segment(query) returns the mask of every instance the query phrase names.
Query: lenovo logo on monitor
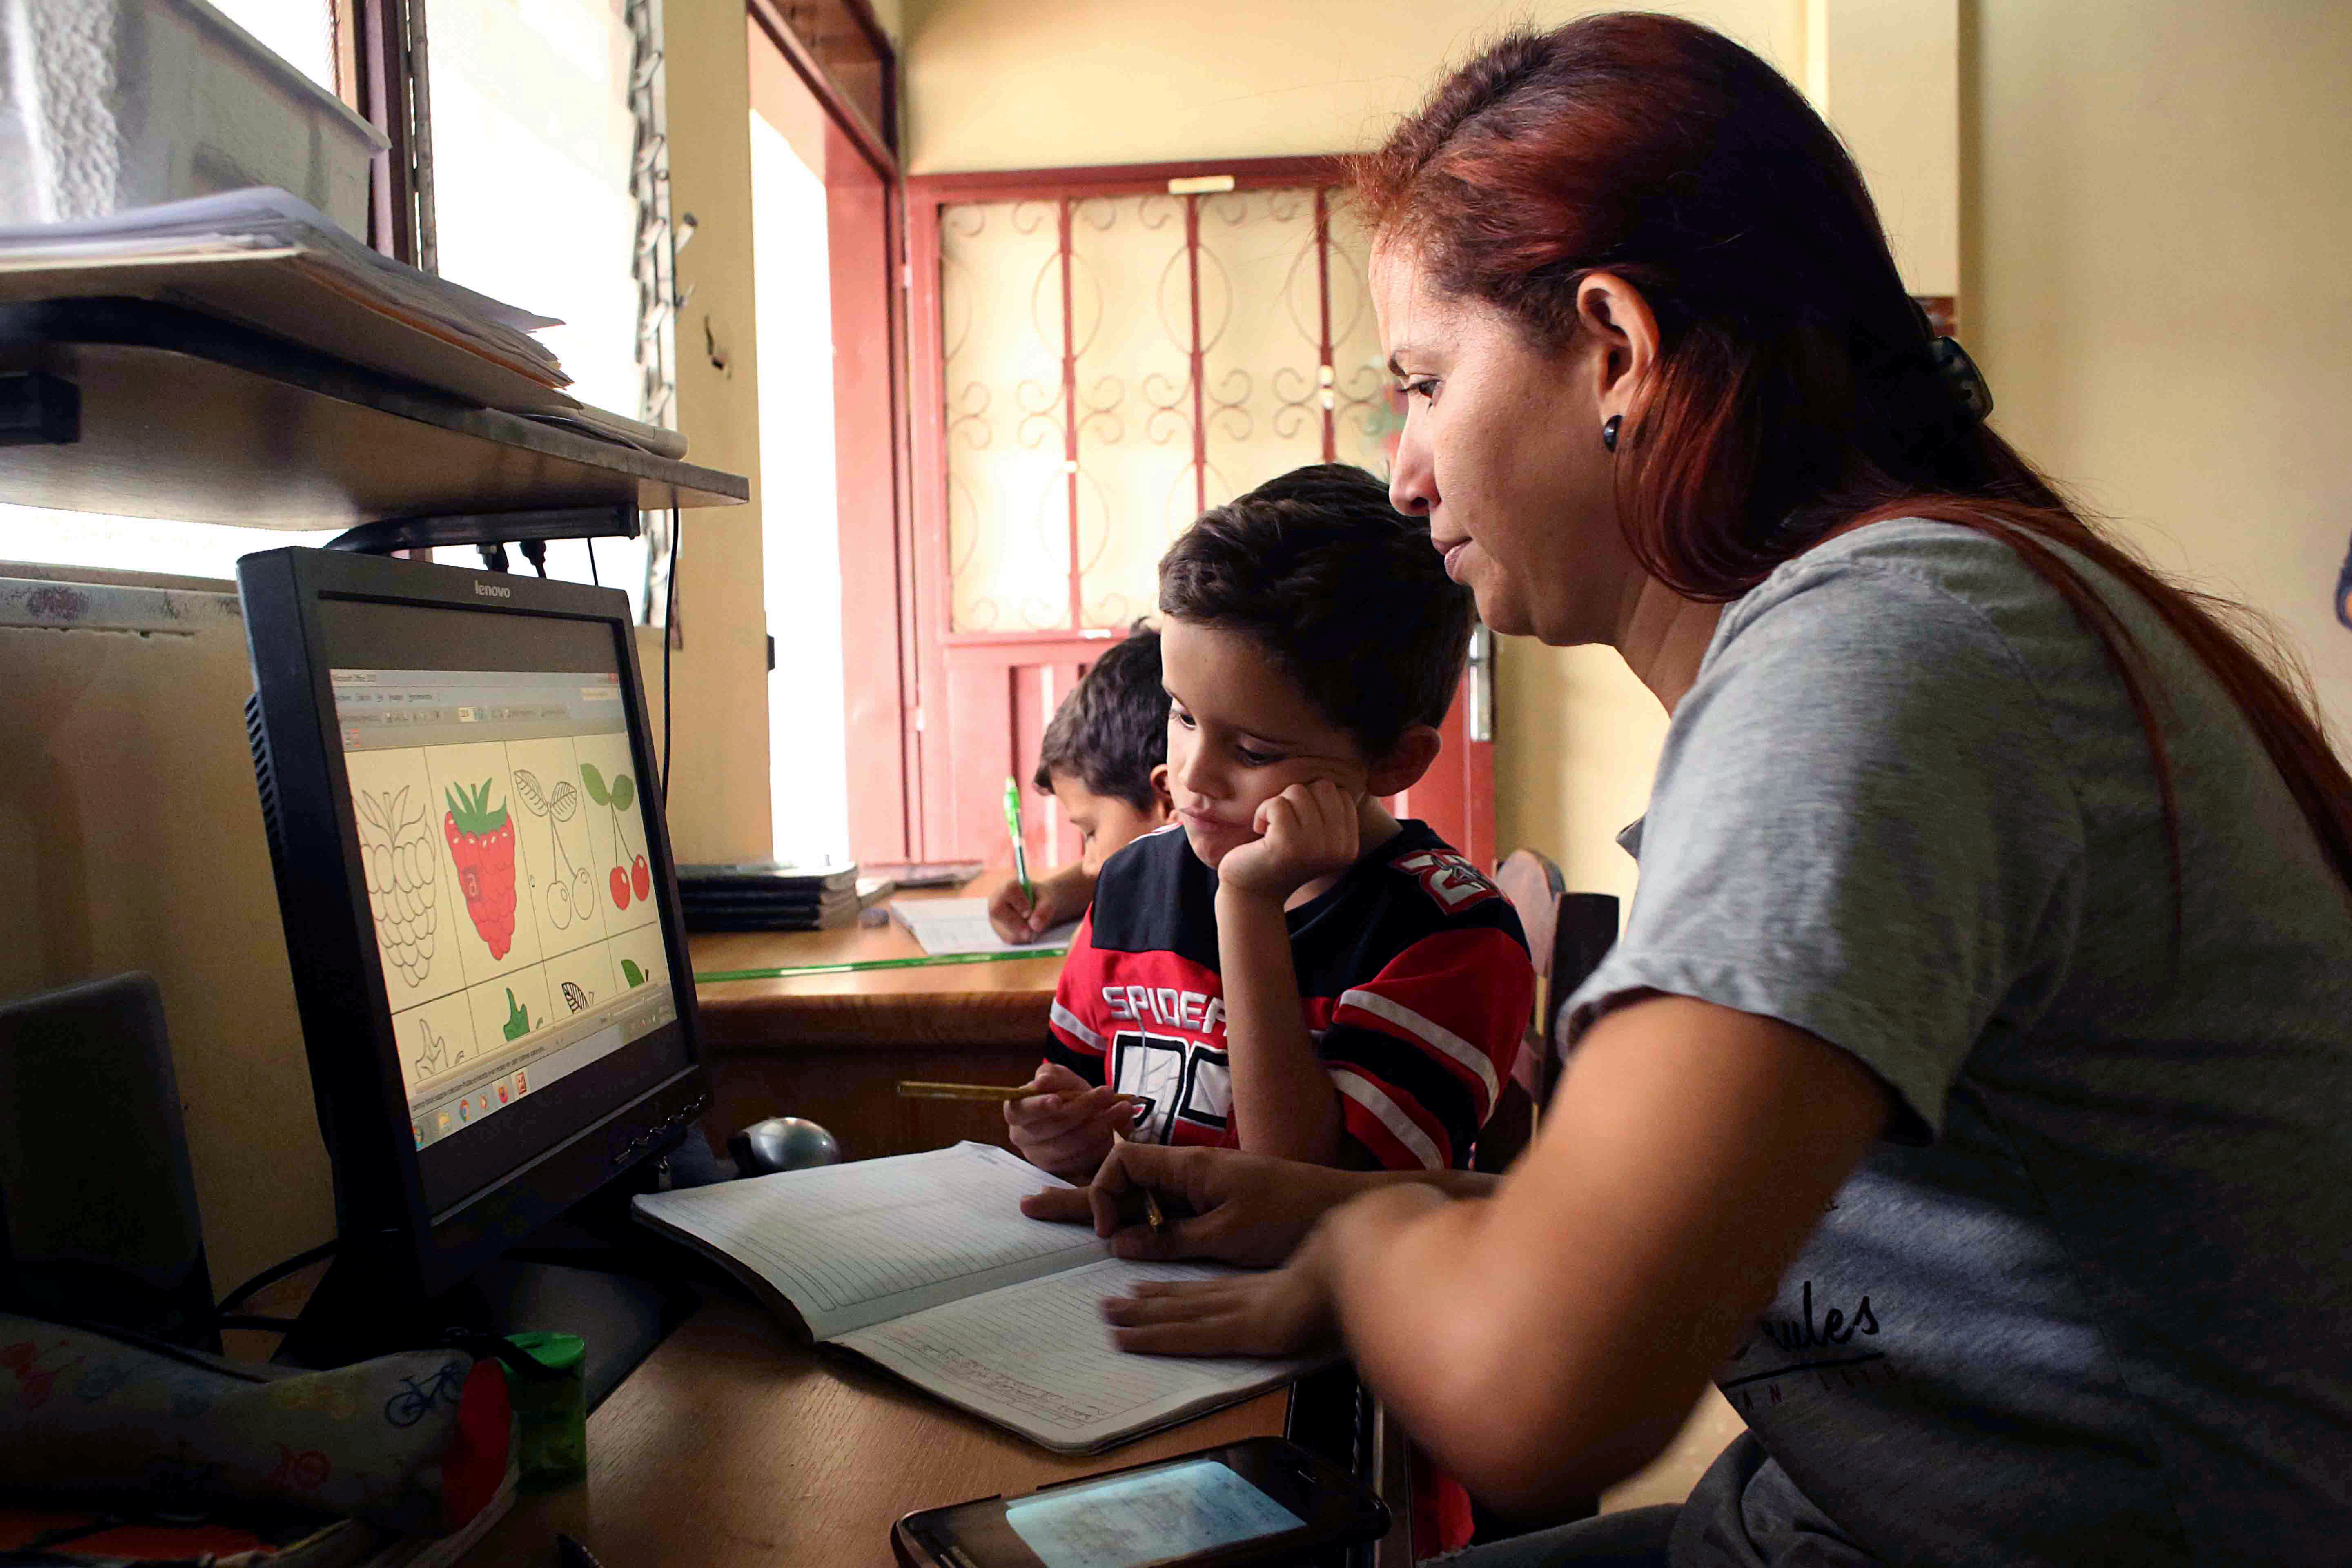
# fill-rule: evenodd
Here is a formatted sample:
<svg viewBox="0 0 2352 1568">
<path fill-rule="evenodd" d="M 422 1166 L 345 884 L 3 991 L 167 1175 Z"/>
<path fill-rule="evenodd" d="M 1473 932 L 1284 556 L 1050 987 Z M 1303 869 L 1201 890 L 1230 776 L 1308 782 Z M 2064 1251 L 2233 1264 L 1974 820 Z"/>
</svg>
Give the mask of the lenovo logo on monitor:
<svg viewBox="0 0 2352 1568">
<path fill-rule="evenodd" d="M 513 597 L 511 586 L 497 584 L 478 581 L 473 585 L 475 593 L 478 595 L 505 599 Z"/>
</svg>

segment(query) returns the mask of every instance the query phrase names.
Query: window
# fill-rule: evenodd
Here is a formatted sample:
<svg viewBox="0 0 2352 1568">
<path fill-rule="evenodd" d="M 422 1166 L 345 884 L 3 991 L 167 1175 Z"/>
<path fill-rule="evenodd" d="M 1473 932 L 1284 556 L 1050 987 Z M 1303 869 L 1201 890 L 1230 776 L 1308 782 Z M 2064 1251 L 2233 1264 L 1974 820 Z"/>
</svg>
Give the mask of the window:
<svg viewBox="0 0 2352 1568">
<path fill-rule="evenodd" d="M 305 531 L 247 529 L 57 510 L 0 503 L 0 560 L 58 565 L 77 565 L 208 578 L 230 578 L 236 557 L 260 550 L 324 542 L 341 530 Z M 215 7 L 288 62 L 330 90 L 335 89 L 337 20 L 333 0 L 214 0 Z"/>
<path fill-rule="evenodd" d="M 1401 426 L 1367 292 L 1368 240 L 1340 196 L 1335 160 L 1269 158 L 1208 166 L 1166 165 L 933 175 L 909 181 L 915 478 L 911 490 L 924 719 L 918 740 L 923 855 L 992 855 L 1003 829 L 990 784 L 1026 773 L 1046 721 L 1102 647 L 1157 605 L 1156 561 L 1199 512 L 1299 465 L 1339 460 L 1383 474 Z M 1475 860 L 1493 855 L 1493 747 L 1469 710 L 1482 699 L 1475 668 L 1444 723 L 1443 760 L 1391 808 L 1423 819 Z M 1027 816 L 1032 861 L 1076 858 L 1076 839 L 1049 806 Z"/>
<path fill-rule="evenodd" d="M 314 82 L 332 92 L 338 90 L 337 53 L 338 19 L 335 0 L 212 0 L 215 7 Z"/>
<path fill-rule="evenodd" d="M 761 458 L 767 625 L 775 647 L 775 669 L 770 679 L 771 800 L 774 858 L 803 863 L 848 858 L 847 771 L 828 762 L 846 755 L 841 558 L 836 474 L 833 321 L 824 179 L 771 121 L 756 111 L 751 115 Z"/>
<path fill-rule="evenodd" d="M 572 378 L 570 393 L 584 403 L 634 418 L 668 426 L 667 309 L 656 295 L 667 285 L 667 165 L 662 157 L 657 9 L 647 0 L 432 0 L 425 45 L 430 155 L 429 240 L 434 268 L 455 282 L 562 321 L 540 334 Z M 641 621 L 660 619 L 657 595 L 648 595 L 653 553 L 643 541 L 559 542 L 548 549 L 548 575 L 625 588 Z M 646 289 L 638 268 L 640 241 L 660 252 L 659 278 Z"/>
<path fill-rule="evenodd" d="M 668 248 L 656 0 L 433 0 L 425 52 L 431 163 L 422 226 L 425 264 L 475 290 L 563 321 L 542 337 L 560 357 L 581 401 L 652 423 L 669 424 Z M 341 531 L 253 530 L 0 507 L 0 558 L 228 578 L 240 554 L 289 544 L 321 544 Z M 363 5 L 339 0 L 221 0 L 223 12 L 315 80 L 333 88 L 341 37 Z M 548 574 L 625 588 L 642 621 L 659 598 L 646 541 L 606 540 L 551 544 Z"/>
<path fill-rule="evenodd" d="M 748 23 L 766 609 L 776 658 L 770 683 L 772 814 L 778 858 L 851 855 L 864 861 L 909 858 L 914 710 L 900 480 L 902 398 L 898 171 L 887 131 L 890 57 L 867 13 L 841 0 L 784 7 L 753 0 Z"/>
</svg>

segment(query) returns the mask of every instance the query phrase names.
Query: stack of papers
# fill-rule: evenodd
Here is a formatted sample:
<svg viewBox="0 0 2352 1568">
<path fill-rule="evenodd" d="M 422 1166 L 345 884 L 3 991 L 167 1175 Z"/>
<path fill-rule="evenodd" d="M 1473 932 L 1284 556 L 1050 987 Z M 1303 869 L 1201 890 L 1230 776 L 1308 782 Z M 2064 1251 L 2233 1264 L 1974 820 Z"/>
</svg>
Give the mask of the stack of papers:
<svg viewBox="0 0 2352 1568">
<path fill-rule="evenodd" d="M 109 297 L 162 300 L 236 321 L 363 366 L 666 457 L 683 457 L 686 442 L 675 432 L 582 404 L 562 389 L 571 384 L 555 354 L 531 334 L 559 323 L 387 258 L 354 240 L 324 214 L 285 191 L 263 187 L 214 195 L 65 223 L 0 227 L 0 301 Z"/>
<path fill-rule="evenodd" d="M 329 283 L 374 308 L 452 338 L 553 388 L 570 384 L 554 354 L 530 334 L 561 322 L 512 307 L 382 255 L 355 241 L 323 214 L 285 191 L 259 186 L 64 223 L 0 227 L 0 268 L 14 270 L 66 264 L 93 268 L 168 260 L 295 255 Z"/>
</svg>

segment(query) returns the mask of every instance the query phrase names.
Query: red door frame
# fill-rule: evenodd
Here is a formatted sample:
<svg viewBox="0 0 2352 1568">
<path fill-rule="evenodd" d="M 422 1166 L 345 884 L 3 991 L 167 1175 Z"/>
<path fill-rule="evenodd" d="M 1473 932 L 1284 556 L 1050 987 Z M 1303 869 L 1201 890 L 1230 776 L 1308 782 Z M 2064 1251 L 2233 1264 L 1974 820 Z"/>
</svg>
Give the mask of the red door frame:
<svg viewBox="0 0 2352 1568">
<path fill-rule="evenodd" d="M 1035 200 L 1061 203 L 1066 226 L 1070 204 L 1092 197 L 1170 194 L 1170 182 L 1230 178 L 1233 190 L 1336 185 L 1344 167 L 1337 157 L 1299 157 L 915 176 L 907 180 L 908 426 L 911 447 L 912 592 L 919 691 L 917 747 L 921 854 L 1003 857 L 996 792 L 956 787 L 956 775 L 994 778 L 998 766 L 1027 786 L 1027 767 L 1053 701 L 1116 634 L 1106 632 L 951 632 L 948 626 L 950 582 L 939 213 L 950 202 Z M 1461 851 L 1481 865 L 1495 858 L 1492 742 L 1468 739 L 1464 701 L 1457 701 L 1444 729 L 1446 754 L 1402 804 L 1412 814 L 1440 822 Z M 1032 858 L 1074 857 L 1076 840 L 1066 833 L 1057 846 L 1050 814 L 1032 811 L 1025 824 Z M 1077 552 L 1073 538 L 1073 625 L 1077 625 Z M 1329 413 L 1326 411 L 1325 455 L 1334 455 Z M 1075 368 L 1065 361 L 1065 397 Z M 1196 409 L 1195 439 L 1204 438 Z"/>
<path fill-rule="evenodd" d="M 851 854 L 862 861 L 895 861 L 919 857 L 917 588 L 907 497 L 909 491 L 903 184 L 887 126 L 877 131 L 826 77 L 821 64 L 793 33 L 772 0 L 749 0 L 751 47 L 770 45 L 824 110 L 828 258 L 833 321 L 836 490 L 841 574 L 848 820 Z M 889 49 L 862 0 L 851 0 L 851 8 L 887 62 Z M 762 502 L 790 503 L 780 476 L 763 476 Z M 885 69 L 885 104 L 892 99 L 892 71 Z"/>
</svg>

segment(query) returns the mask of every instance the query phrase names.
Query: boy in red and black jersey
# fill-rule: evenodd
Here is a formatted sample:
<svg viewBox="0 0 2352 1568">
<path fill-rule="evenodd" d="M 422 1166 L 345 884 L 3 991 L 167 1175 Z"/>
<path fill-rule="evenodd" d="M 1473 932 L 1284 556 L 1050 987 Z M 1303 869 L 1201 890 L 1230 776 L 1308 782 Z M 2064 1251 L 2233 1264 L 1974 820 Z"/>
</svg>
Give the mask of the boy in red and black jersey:
<svg viewBox="0 0 2352 1568">
<path fill-rule="evenodd" d="M 1202 516 L 1160 563 L 1163 678 L 1171 699 L 1167 777 L 1179 824 L 1137 840 L 1108 861 L 1065 967 L 1052 1015 L 1053 1047 L 1025 1094 L 1006 1107 L 1014 1143 L 1037 1164 L 1076 1181 L 1090 1178 L 1118 1129 L 1143 1141 L 1221 1144 L 1327 1163 L 1423 1169 L 1461 1166 L 1513 1062 L 1532 1003 L 1533 973 L 1517 919 L 1494 885 L 1420 822 L 1398 822 L 1379 802 L 1416 784 L 1438 753 L 1438 731 L 1458 681 L 1473 617 L 1469 593 L 1447 578 L 1422 525 L 1393 511 L 1381 485 L 1360 469 L 1328 465 L 1295 471 Z"/>
<path fill-rule="evenodd" d="M 1347 1135 L 1384 1168 L 1457 1168 L 1510 1066 L 1528 1014 L 1532 983 L 1523 940 L 1514 912 L 1492 884 L 1420 822 L 1405 821 L 1389 840 L 1351 864 L 1327 891 L 1288 913 L 1290 955 L 1307 1032 L 1339 1096 Z M 1092 914 L 1066 962 L 1054 1010 L 1048 1059 L 1134 1099 L 1139 1108 L 1129 1135 L 1142 1141 L 1238 1145 L 1218 950 L 1215 878 L 1172 827 L 1140 840 L 1105 867 Z"/>
</svg>

